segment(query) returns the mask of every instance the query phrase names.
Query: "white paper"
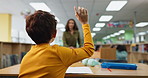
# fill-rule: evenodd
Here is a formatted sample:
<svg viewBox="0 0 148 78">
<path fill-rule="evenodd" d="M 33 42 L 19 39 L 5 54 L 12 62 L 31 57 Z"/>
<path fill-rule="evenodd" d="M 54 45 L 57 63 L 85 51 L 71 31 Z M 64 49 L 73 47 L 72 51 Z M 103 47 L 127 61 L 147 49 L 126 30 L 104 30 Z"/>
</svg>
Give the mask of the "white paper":
<svg viewBox="0 0 148 78">
<path fill-rule="evenodd" d="M 93 73 L 89 67 L 69 67 L 66 72 L 67 73 L 72 73 L 85 74 L 93 74 Z"/>
</svg>

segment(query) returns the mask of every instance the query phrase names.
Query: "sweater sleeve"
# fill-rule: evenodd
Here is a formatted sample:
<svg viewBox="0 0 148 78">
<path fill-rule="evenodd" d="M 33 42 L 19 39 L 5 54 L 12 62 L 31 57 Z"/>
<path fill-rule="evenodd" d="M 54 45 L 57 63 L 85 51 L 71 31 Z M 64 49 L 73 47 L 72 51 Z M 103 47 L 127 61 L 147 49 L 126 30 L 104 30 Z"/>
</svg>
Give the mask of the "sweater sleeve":
<svg viewBox="0 0 148 78">
<path fill-rule="evenodd" d="M 82 46 L 81 41 L 80 33 L 78 31 L 78 42 L 80 48 Z"/>
<path fill-rule="evenodd" d="M 58 47 L 57 52 L 59 57 L 65 66 L 69 66 L 73 63 L 77 62 L 85 58 L 87 58 L 91 56 L 92 54 L 93 56 L 94 50 L 94 44 L 92 38 L 89 24 L 85 24 L 81 27 L 83 28 L 84 40 L 84 47 L 73 49 L 72 49 L 65 47 Z"/>
</svg>

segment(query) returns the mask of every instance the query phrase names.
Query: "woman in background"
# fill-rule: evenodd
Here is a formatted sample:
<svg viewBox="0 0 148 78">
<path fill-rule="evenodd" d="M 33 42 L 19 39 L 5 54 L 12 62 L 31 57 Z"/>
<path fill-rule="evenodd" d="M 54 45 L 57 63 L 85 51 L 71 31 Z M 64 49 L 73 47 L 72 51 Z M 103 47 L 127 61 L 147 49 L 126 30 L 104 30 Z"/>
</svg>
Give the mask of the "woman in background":
<svg viewBox="0 0 148 78">
<path fill-rule="evenodd" d="M 81 46 L 81 44 L 80 33 L 79 33 L 77 25 L 74 19 L 69 19 L 67 23 L 65 29 L 66 27 L 66 30 L 63 34 L 63 44 L 65 47 L 76 48 L 77 47 L 77 43 L 78 43 L 80 48 Z"/>
<path fill-rule="evenodd" d="M 118 60 L 127 60 L 128 53 L 127 52 L 125 45 L 118 45 L 116 49 L 117 49 L 116 54 L 117 61 Z"/>
</svg>

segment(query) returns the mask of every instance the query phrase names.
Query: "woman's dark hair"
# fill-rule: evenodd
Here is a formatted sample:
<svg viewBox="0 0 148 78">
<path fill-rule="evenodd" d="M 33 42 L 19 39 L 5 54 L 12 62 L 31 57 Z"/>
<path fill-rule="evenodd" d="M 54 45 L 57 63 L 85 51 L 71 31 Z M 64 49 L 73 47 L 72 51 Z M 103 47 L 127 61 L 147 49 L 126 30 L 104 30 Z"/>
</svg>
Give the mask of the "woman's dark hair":
<svg viewBox="0 0 148 78">
<path fill-rule="evenodd" d="M 74 19 L 70 19 L 67 21 L 66 27 L 65 25 L 66 32 L 70 31 L 69 26 L 69 21 L 73 20 L 72 21 L 74 22 L 74 27 L 73 28 L 74 30 L 78 30 L 77 24 L 76 23 Z"/>
<path fill-rule="evenodd" d="M 48 12 L 43 11 L 39 10 L 37 11 L 33 14 L 27 17 L 26 20 L 26 30 L 31 39 L 37 44 L 45 43 L 49 43 L 50 39 L 51 41 L 52 35 L 56 33 L 56 28 L 57 20 L 55 20 L 55 16 L 51 14 Z"/>
<path fill-rule="evenodd" d="M 116 49 L 120 52 L 123 51 L 127 51 L 126 46 L 124 45 L 118 45 Z"/>
</svg>

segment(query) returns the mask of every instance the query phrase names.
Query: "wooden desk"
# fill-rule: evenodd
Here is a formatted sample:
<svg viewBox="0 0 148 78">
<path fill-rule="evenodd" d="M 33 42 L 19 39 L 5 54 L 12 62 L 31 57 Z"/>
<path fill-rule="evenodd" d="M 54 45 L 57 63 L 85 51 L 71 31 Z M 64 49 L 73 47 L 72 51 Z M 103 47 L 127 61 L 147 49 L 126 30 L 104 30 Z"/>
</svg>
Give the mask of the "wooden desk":
<svg viewBox="0 0 148 78">
<path fill-rule="evenodd" d="M 103 78 L 101 77 L 106 78 L 120 78 L 118 77 L 123 78 L 148 78 L 148 65 L 138 63 L 137 66 L 138 64 L 138 70 L 126 70 L 114 69 L 110 69 L 113 71 L 111 72 L 106 69 L 100 68 L 100 66 L 90 67 L 92 71 L 94 74 L 68 74 L 64 75 L 67 77 L 65 78 L 78 78 L 76 77 L 83 78 L 87 78 L 85 77 L 90 78 L 101 78 L 99 77 Z M 6 68 L 0 70 L 0 78 L 16 78 L 18 76 L 19 70 L 19 66 L 21 65 L 17 65 L 13 66 Z M 78 67 L 85 66 L 80 63 L 76 63 L 70 66 L 74 67 Z M 15 76 L 16 77 L 11 77 L 11 76 Z M 8 77 L 3 77 L 6 76 Z"/>
</svg>

